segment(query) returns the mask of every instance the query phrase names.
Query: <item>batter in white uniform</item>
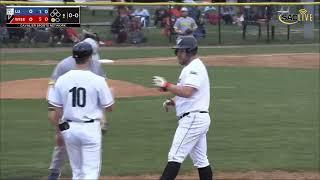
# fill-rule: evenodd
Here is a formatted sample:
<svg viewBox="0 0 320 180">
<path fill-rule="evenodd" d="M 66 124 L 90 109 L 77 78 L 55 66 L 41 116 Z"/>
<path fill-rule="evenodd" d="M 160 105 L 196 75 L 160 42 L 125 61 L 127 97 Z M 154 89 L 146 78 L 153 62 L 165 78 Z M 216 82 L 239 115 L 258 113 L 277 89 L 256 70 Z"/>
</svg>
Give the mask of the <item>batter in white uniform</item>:
<svg viewBox="0 0 320 180">
<path fill-rule="evenodd" d="M 177 38 L 177 44 L 174 48 L 175 52 L 180 64 L 184 66 L 179 77 L 177 85 L 172 84 L 166 81 L 165 78 L 158 76 L 153 76 L 153 85 L 164 91 L 168 91 L 176 95 L 174 98 L 166 100 L 163 104 L 167 112 L 170 106 L 174 106 L 176 110 L 176 114 L 179 120 L 178 124 L 168 156 L 168 162 L 160 179 L 163 180 L 174 180 L 178 174 L 181 164 L 189 154 L 193 162 L 194 166 L 198 168 L 199 176 L 200 180 L 212 180 L 213 178 L 212 172 L 207 155 L 207 133 L 211 122 L 208 110 L 209 110 L 210 98 L 210 87 L 208 75 L 206 68 L 202 61 L 196 57 L 198 48 L 196 38 L 189 36 Z"/>
</svg>

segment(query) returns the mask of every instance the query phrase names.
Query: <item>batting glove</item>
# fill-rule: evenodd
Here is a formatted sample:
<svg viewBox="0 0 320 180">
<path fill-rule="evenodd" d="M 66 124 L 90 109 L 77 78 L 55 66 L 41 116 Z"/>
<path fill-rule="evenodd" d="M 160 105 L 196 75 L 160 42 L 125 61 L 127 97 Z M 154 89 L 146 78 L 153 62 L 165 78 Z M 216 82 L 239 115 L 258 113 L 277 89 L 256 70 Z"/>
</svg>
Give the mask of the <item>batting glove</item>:
<svg viewBox="0 0 320 180">
<path fill-rule="evenodd" d="M 161 89 L 166 90 L 171 84 L 172 83 L 168 83 L 165 78 L 158 76 L 153 76 L 153 85 L 159 88 L 163 88 Z"/>
</svg>

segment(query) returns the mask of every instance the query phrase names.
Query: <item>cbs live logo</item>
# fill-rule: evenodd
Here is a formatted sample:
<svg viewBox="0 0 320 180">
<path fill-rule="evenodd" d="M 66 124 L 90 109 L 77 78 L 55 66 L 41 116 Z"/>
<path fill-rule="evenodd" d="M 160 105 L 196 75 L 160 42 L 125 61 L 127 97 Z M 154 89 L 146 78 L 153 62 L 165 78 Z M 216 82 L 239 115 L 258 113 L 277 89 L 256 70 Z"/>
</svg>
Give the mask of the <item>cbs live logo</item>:
<svg viewBox="0 0 320 180">
<path fill-rule="evenodd" d="M 310 12 L 310 15 L 306 9 L 300 9 L 299 12 L 299 14 L 280 14 L 278 17 L 279 21 L 285 24 L 290 25 L 295 24 L 299 22 L 312 22 L 313 18 L 313 16 Z"/>
</svg>

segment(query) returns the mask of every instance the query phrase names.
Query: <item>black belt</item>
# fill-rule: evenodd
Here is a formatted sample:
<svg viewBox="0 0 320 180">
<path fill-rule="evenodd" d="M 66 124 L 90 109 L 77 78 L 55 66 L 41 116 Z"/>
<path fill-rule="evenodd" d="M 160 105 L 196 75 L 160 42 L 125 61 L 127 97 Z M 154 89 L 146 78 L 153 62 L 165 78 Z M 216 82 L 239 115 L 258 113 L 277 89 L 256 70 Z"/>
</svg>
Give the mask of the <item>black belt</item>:
<svg viewBox="0 0 320 180">
<path fill-rule="evenodd" d="M 187 112 L 185 113 L 180 116 L 179 115 L 179 119 L 181 119 L 186 116 L 190 114 L 191 113 L 209 113 L 206 111 L 194 111 L 190 112 Z"/>
<path fill-rule="evenodd" d="M 64 119 L 68 122 L 75 122 L 88 123 L 92 123 L 96 120 L 94 119 L 93 119 L 86 121 L 73 121 L 68 119 Z"/>
</svg>

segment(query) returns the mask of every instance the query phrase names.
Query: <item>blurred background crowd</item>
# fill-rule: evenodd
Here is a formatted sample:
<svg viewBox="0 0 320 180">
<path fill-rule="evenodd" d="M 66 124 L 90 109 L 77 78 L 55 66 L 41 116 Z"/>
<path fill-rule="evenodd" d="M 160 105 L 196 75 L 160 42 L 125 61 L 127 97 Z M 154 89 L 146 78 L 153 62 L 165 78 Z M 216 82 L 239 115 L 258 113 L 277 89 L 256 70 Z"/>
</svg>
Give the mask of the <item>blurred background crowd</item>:
<svg viewBox="0 0 320 180">
<path fill-rule="evenodd" d="M 1 20 L 0 33 L 0 39 L 2 44 L 13 42 L 47 43 L 53 46 L 63 44 L 76 43 L 88 35 L 96 37 L 101 46 L 107 46 L 124 43 L 133 44 L 139 44 L 149 41 L 146 35 L 146 31 L 156 30 L 161 37 L 171 40 L 180 35 L 192 35 L 198 39 L 204 39 L 208 36 L 208 32 L 212 30 L 210 27 L 221 25 L 235 27 L 239 31 L 245 31 L 244 26 L 251 25 L 259 26 L 259 30 L 265 23 L 275 24 L 277 17 L 279 13 L 285 13 L 296 12 L 299 7 L 279 6 L 198 6 L 198 4 L 212 2 L 211 0 L 200 0 L 196 1 L 192 0 L 181 0 L 176 2 L 194 3 L 194 6 L 120 6 L 82 6 L 81 12 L 85 12 L 81 17 L 81 28 L 5 28 L 6 14 L 6 6 L 0 5 L 0 16 Z M 228 0 L 224 1 L 213 1 L 216 2 L 264 2 L 266 1 L 234 0 Z M 102 11 L 104 15 L 99 15 Z M 105 15 L 105 20 L 101 19 Z M 40 0 L 31 0 L 34 1 L 42 1 Z M 143 0 L 138 1 L 143 3 Z M 128 2 L 134 2 L 129 0 Z"/>
</svg>

